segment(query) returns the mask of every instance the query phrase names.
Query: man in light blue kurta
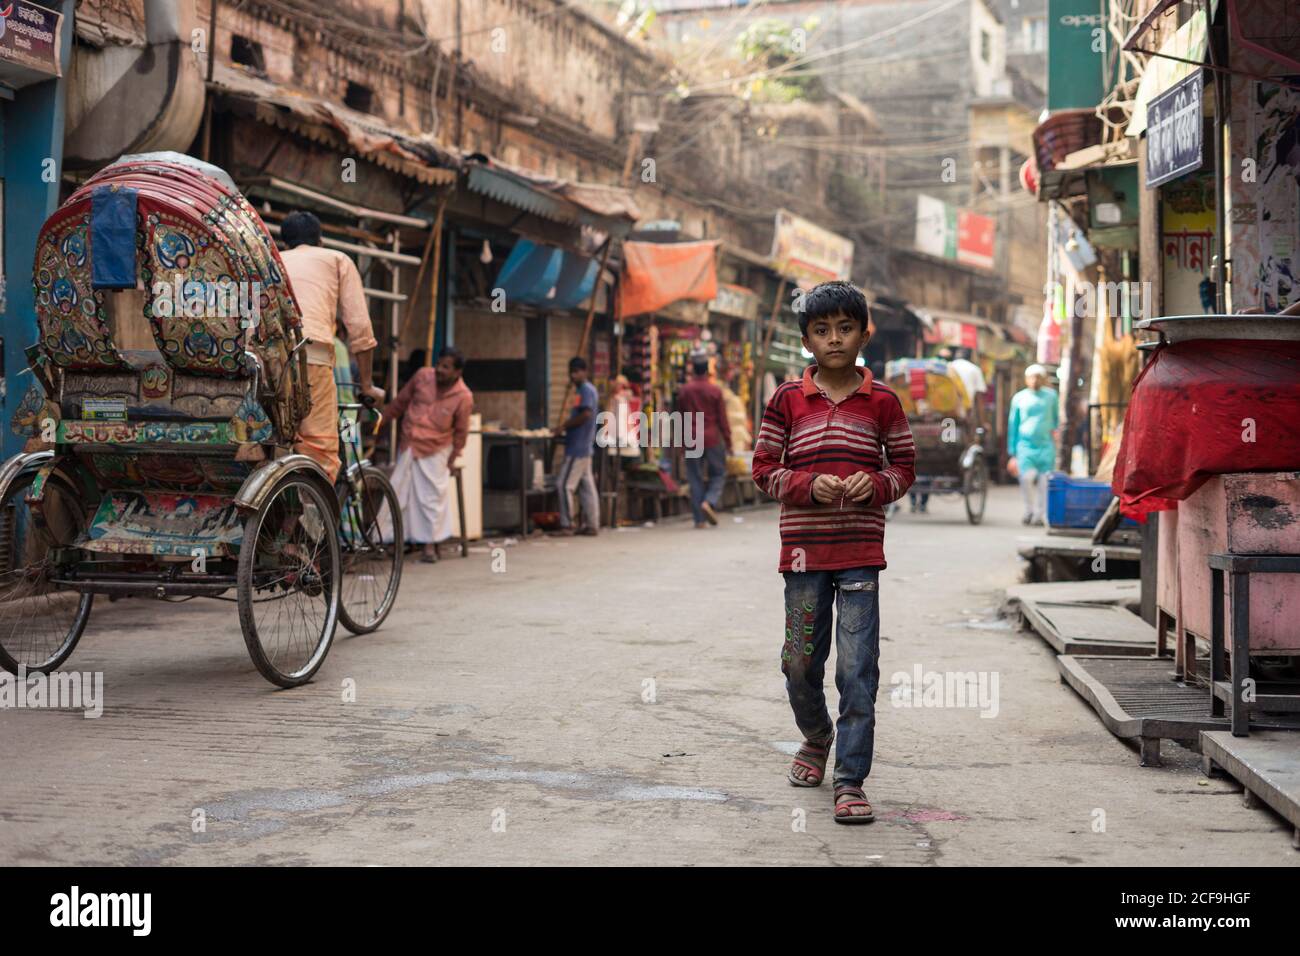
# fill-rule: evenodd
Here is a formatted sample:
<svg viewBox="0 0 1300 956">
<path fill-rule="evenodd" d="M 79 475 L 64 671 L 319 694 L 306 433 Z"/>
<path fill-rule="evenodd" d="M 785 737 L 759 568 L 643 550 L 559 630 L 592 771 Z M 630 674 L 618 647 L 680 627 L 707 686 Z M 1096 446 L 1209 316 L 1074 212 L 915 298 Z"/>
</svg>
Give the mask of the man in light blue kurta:
<svg viewBox="0 0 1300 956">
<path fill-rule="evenodd" d="M 1045 517 L 1047 475 L 1055 466 L 1055 433 L 1059 426 L 1058 392 L 1045 387 L 1048 376 L 1043 366 L 1035 364 L 1028 367 L 1025 373 L 1027 388 L 1016 393 L 1011 400 L 1007 433 L 1008 452 L 1014 465 L 1008 464 L 1013 470 L 1017 469 L 1024 505 L 1023 524 L 1042 524 Z"/>
</svg>

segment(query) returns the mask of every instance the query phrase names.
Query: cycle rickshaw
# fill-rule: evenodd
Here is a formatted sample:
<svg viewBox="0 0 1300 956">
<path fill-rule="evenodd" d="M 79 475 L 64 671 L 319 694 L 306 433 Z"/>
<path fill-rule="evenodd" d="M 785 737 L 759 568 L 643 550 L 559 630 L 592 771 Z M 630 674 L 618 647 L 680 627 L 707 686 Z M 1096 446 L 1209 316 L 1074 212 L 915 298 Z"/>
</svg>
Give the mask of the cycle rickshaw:
<svg viewBox="0 0 1300 956">
<path fill-rule="evenodd" d="M 989 479 L 984 447 L 985 428 L 974 424 L 968 395 L 960 377 L 941 359 L 906 359 L 895 359 L 886 365 L 885 381 L 898 395 L 912 431 L 916 452 L 915 466 L 916 478 L 910 492 L 918 495 L 941 494 L 962 494 L 969 523 L 980 524 L 985 508 Z"/>
<path fill-rule="evenodd" d="M 0 465 L 0 665 L 9 671 L 50 672 L 68 658 L 87 625 L 96 595 L 145 596 L 175 603 L 204 596 L 236 602 L 246 648 L 261 675 L 288 688 L 309 681 L 328 655 L 338 622 L 358 634 L 378 628 L 395 601 L 401 570 L 400 508 L 385 475 L 362 459 L 350 433 L 340 442 L 346 465 L 334 484 L 314 460 L 291 450 L 298 423 L 310 407 L 301 316 L 273 240 L 257 213 L 220 168 L 175 153 L 126 156 L 86 181 L 45 223 L 39 236 L 33 274 L 39 340 L 25 352 L 32 381 L 11 426 L 29 439 L 25 451 Z"/>
</svg>

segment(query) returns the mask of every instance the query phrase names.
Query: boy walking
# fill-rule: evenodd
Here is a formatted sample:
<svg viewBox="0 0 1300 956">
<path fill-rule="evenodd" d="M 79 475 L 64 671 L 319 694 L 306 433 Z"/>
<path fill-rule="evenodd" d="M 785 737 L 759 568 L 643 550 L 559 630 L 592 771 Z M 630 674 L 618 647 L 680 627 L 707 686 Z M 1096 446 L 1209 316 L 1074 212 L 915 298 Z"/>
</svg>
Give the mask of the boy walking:
<svg viewBox="0 0 1300 956">
<path fill-rule="evenodd" d="M 862 292 L 848 282 L 821 283 L 808 294 L 799 320 L 805 346 L 817 362 L 806 369 L 801 381 L 783 383 L 772 396 L 763 417 L 753 459 L 753 477 L 761 491 L 782 502 L 780 571 L 784 573 L 786 618 L 782 668 L 795 721 L 805 739 L 787 775 L 792 786 L 817 787 L 823 780 L 832 741 L 837 740 L 833 779 L 836 823 L 870 823 L 875 817 L 861 786 L 870 772 L 874 747 L 875 699 L 879 682 L 879 571 L 885 568 L 883 506 L 902 497 L 914 480 L 914 447 L 909 425 L 896 395 L 855 362 L 869 339 L 867 302 Z M 833 606 L 836 612 L 836 686 L 840 697 L 838 723 L 831 722 L 823 689 L 824 667 L 830 651 Z"/>
</svg>

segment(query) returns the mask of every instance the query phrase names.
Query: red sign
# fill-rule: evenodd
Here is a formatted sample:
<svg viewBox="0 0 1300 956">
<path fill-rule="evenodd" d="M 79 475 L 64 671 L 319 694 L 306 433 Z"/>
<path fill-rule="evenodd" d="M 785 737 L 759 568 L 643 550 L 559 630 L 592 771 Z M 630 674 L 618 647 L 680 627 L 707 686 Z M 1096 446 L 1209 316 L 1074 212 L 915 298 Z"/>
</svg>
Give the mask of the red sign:
<svg viewBox="0 0 1300 956">
<path fill-rule="evenodd" d="M 961 345 L 974 351 L 978 349 L 978 329 L 975 325 L 967 323 L 963 323 L 961 329 Z"/>
<path fill-rule="evenodd" d="M 957 261 L 970 265 L 992 269 L 994 265 L 996 223 L 993 218 L 961 210 L 958 215 Z"/>
</svg>

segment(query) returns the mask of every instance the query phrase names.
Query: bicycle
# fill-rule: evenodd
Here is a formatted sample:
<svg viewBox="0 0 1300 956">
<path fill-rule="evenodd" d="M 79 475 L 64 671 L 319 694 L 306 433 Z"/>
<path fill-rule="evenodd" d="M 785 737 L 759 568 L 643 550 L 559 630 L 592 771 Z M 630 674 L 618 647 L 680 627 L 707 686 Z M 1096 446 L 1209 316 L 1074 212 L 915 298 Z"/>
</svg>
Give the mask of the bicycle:
<svg viewBox="0 0 1300 956">
<path fill-rule="evenodd" d="M 340 451 L 343 465 L 336 486 L 340 512 L 339 538 L 343 576 L 339 621 L 354 634 L 371 633 L 379 627 L 391 611 L 400 585 L 403 541 L 402 515 L 395 491 L 386 474 L 364 457 L 358 432 L 360 422 L 344 413 L 368 411 L 374 416 L 372 434 L 378 434 L 384 415 L 375 409 L 373 399 L 362 395 L 360 403 L 340 402 Z"/>
</svg>

